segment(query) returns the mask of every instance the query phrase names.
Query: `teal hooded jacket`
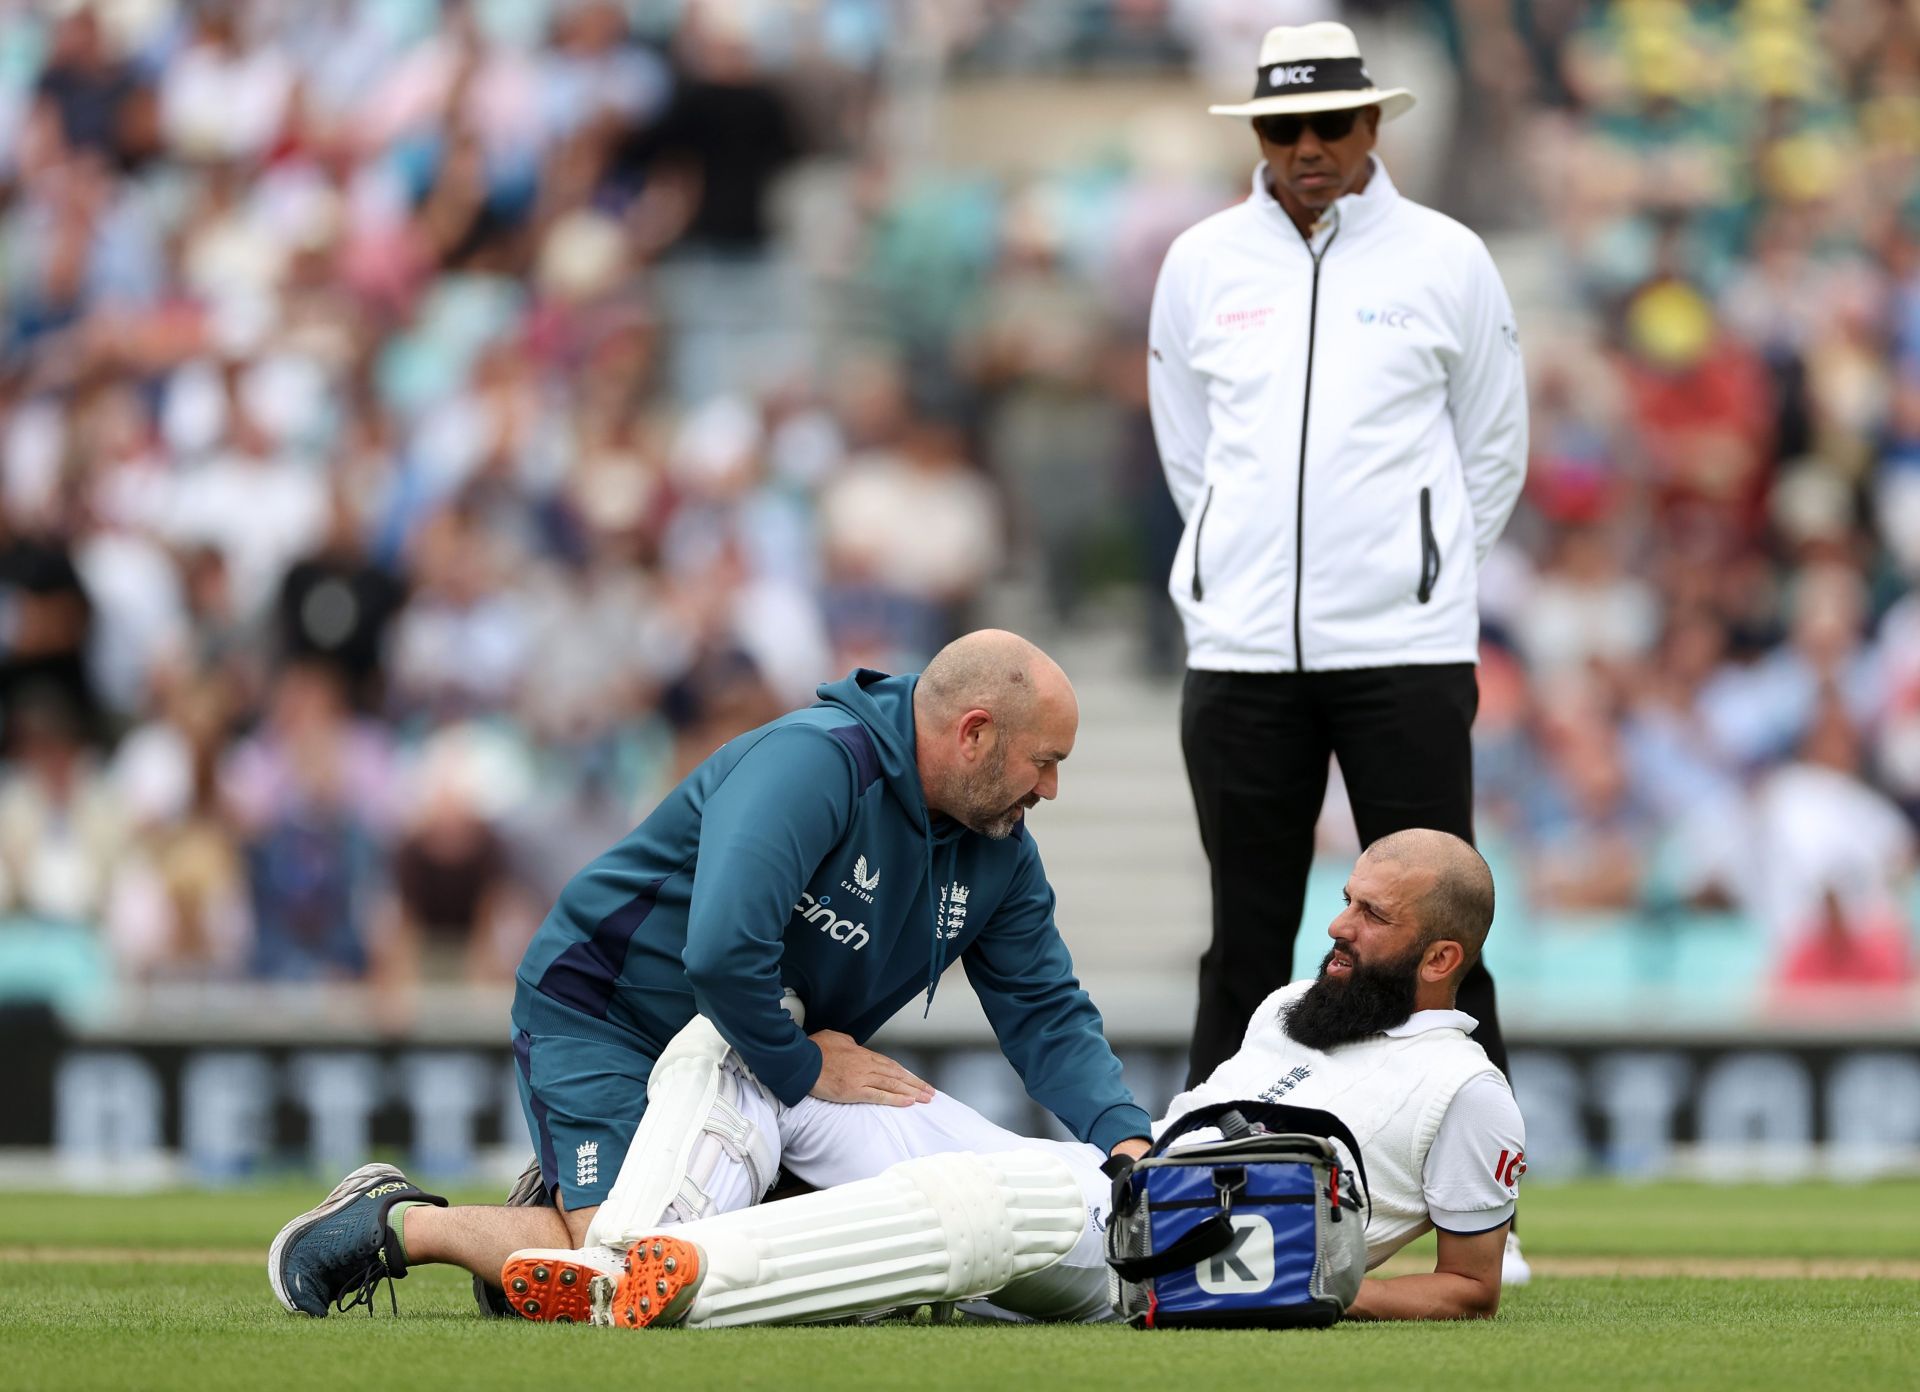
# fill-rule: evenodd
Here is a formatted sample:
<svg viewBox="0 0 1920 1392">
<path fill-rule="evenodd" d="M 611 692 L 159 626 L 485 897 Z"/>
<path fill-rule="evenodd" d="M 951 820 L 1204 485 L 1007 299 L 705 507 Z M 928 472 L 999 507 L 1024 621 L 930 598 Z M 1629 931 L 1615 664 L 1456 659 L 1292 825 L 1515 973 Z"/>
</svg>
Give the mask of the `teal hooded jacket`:
<svg viewBox="0 0 1920 1392">
<path fill-rule="evenodd" d="M 819 702 L 729 741 L 684 779 L 632 833 L 573 877 L 535 936 L 518 972 L 516 1019 L 532 1018 L 536 995 L 630 1033 L 650 1058 L 697 1012 L 708 1017 L 763 1083 L 789 1105 L 807 1095 L 821 1071 L 821 1051 L 779 1005 L 785 987 L 803 1001 L 807 1030 L 835 1029 L 864 1042 L 918 992 L 925 992 L 930 1010 L 939 975 L 960 959 L 1004 1052 L 1034 1098 L 1079 1138 L 1106 1150 L 1124 1138 L 1149 1135 L 1149 1118 L 1134 1102 L 1054 922 L 1055 899 L 1024 821 L 1005 840 L 991 840 L 927 810 L 917 771 L 912 699 L 917 678 L 862 670 L 819 688 Z"/>
</svg>

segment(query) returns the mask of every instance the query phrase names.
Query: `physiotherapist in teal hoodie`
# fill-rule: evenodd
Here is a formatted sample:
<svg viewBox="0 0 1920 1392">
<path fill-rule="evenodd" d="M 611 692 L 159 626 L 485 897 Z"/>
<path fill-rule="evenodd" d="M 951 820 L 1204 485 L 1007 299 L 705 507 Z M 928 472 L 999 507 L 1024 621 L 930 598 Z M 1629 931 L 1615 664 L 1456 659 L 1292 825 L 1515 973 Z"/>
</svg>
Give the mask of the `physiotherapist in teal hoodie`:
<svg viewBox="0 0 1920 1392">
<path fill-rule="evenodd" d="M 653 1058 L 696 1012 L 709 1018 L 763 1084 L 788 1105 L 810 1094 L 833 1101 L 915 1103 L 932 1089 L 862 1043 L 918 993 L 931 1004 L 943 968 L 960 960 L 1003 1049 L 1033 1096 L 1078 1138 L 1108 1149 L 1149 1134 L 1149 1117 L 1135 1104 L 1054 922 L 1054 899 L 1024 814 L 1058 792 L 1059 770 L 1077 734 L 1078 707 L 1068 678 L 1040 649 L 1012 634 L 988 629 L 950 643 L 917 678 L 861 670 L 819 689 L 819 702 L 731 740 L 700 765 L 626 838 L 574 877 L 532 941 L 519 970 L 513 1015 L 522 1088 L 546 1186 L 571 1216 L 603 1200 L 645 1105 L 645 1076 Z M 577 1147 L 596 1141 L 597 1174 L 582 1184 Z M 805 1031 L 780 1005 L 787 990 L 804 1005 Z M 602 1045 L 626 1055 L 614 1072 Z"/>
<path fill-rule="evenodd" d="M 473 1270 L 482 1303 L 505 1313 L 495 1282 L 505 1257 L 522 1247 L 579 1247 L 593 1213 L 611 1190 L 647 1102 L 647 1076 L 663 1048 L 697 1013 L 708 1018 L 761 1082 L 788 1106 L 806 1098 L 912 1106 L 934 1096 L 927 1084 L 863 1043 L 917 993 L 931 1002 L 944 967 L 959 959 L 1003 1049 L 1032 1096 L 1081 1140 L 1136 1157 L 1146 1149 L 1150 1118 L 1133 1100 L 1054 922 L 1055 899 L 1023 817 L 1058 791 L 1059 767 L 1074 746 L 1079 709 L 1067 676 L 1038 648 L 1013 634 L 988 629 L 952 642 L 916 678 L 862 670 L 819 688 L 819 702 L 731 740 L 698 766 L 633 832 L 574 876 L 534 937 L 519 969 L 512 1015 L 519 1088 L 538 1159 L 507 1208 L 439 1208 L 388 1166 L 363 1167 L 292 1228 L 314 1234 L 275 1248 L 293 1307 L 320 1314 L 366 1274 L 358 1247 L 376 1244 L 384 1278 L 423 1261 L 451 1261 Z M 373 1214 L 365 1238 L 335 1239 L 332 1227 L 350 1228 L 361 1199 Z M 805 1030 L 781 1004 L 790 991 L 803 1007 Z"/>
</svg>

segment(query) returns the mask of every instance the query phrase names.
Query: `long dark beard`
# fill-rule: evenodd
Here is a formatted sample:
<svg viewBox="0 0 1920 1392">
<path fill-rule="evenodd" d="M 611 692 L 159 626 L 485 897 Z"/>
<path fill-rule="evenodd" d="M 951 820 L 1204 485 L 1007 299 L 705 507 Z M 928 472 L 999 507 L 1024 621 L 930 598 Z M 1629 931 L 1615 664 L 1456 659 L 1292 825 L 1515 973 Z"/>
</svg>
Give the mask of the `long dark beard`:
<svg viewBox="0 0 1920 1392">
<path fill-rule="evenodd" d="M 1346 980 L 1333 979 L 1326 974 L 1332 951 L 1323 959 L 1317 979 L 1286 1014 L 1281 1025 L 1288 1036 L 1304 1046 L 1323 1051 L 1375 1035 L 1405 1022 L 1413 1012 L 1418 982 L 1417 965 L 1424 949 L 1416 949 L 1400 959 L 1372 965 L 1355 964 Z"/>
</svg>

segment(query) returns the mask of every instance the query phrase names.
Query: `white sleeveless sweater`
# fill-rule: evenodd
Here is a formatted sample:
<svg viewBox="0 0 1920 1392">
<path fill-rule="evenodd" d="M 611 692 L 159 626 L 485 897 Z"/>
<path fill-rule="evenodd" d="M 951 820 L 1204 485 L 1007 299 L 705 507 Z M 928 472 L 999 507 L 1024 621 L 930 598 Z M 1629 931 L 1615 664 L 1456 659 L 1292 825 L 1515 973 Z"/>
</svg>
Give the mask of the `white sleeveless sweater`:
<svg viewBox="0 0 1920 1392">
<path fill-rule="evenodd" d="M 1256 1099 L 1327 1110 L 1344 1122 L 1361 1145 L 1373 1210 L 1366 1230 L 1370 1269 L 1432 1226 L 1422 1180 L 1429 1149 L 1455 1094 L 1472 1078 L 1498 1071 L 1467 1031 L 1472 1019 L 1456 1011 L 1422 1011 L 1391 1032 L 1321 1052 L 1293 1041 L 1279 1025 L 1283 1013 L 1313 983 L 1301 980 L 1274 992 L 1256 1010 L 1239 1052 L 1221 1064 L 1203 1084 L 1175 1097 L 1155 1134 L 1185 1113 L 1214 1103 Z"/>
</svg>

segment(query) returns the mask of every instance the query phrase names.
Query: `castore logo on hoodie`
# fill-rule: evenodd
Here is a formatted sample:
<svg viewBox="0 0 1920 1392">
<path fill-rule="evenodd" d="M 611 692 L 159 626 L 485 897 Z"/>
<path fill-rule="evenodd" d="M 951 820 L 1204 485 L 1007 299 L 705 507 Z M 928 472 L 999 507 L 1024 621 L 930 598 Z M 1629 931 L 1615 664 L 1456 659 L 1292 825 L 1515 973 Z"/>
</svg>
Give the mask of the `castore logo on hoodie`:
<svg viewBox="0 0 1920 1392">
<path fill-rule="evenodd" d="M 845 880 L 841 881 L 841 888 L 870 905 L 874 902 L 873 891 L 877 891 L 880 881 L 880 873 L 877 868 L 870 872 L 867 859 L 864 854 L 856 859 L 851 882 Z"/>
<path fill-rule="evenodd" d="M 866 944 L 870 936 L 863 923 L 857 924 L 848 919 L 839 917 L 830 906 L 826 895 L 817 900 L 809 893 L 803 892 L 793 911 L 817 927 L 834 941 L 849 943 L 855 952 Z"/>
</svg>

